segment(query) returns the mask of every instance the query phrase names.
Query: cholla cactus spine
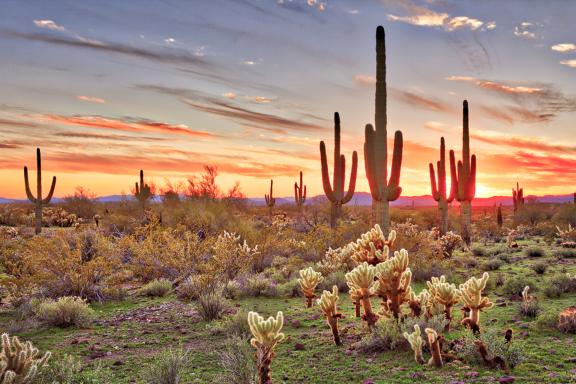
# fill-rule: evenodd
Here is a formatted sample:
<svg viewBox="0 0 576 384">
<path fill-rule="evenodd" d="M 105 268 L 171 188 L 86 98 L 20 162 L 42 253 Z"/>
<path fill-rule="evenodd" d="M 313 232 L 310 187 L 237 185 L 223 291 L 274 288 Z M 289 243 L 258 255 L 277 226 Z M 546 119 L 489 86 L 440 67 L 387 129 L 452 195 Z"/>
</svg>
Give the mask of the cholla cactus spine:
<svg viewBox="0 0 576 384">
<path fill-rule="evenodd" d="M 402 159 L 403 139 L 401 130 L 395 132 L 391 171 L 388 179 L 387 116 L 386 62 L 385 33 L 383 26 L 378 26 L 376 32 L 376 81 L 375 104 L 375 128 L 369 123 L 365 128 L 365 134 L 364 153 L 366 172 L 373 200 L 373 221 L 381 225 L 386 234 L 390 229 L 389 202 L 395 200 L 400 196 L 402 189 L 399 185 Z"/>
<path fill-rule="evenodd" d="M 0 353 L 0 382 L 9 384 L 13 383 L 24 384 L 32 383 L 36 375 L 39 368 L 43 367 L 51 356 L 51 352 L 46 352 L 43 357 L 39 358 L 39 350 L 32 345 L 31 342 L 21 343 L 19 339 L 15 336 L 11 338 L 5 333 L 1 335 L 2 341 L 2 350 Z"/>
<path fill-rule="evenodd" d="M 335 284 L 332 289 L 332 292 L 324 290 L 321 296 L 317 301 L 326 318 L 326 320 L 332 332 L 333 336 L 334 343 L 338 346 L 342 345 L 338 329 L 338 321 L 343 315 L 337 312 L 337 303 L 339 300 L 339 295 L 338 288 Z"/>
<path fill-rule="evenodd" d="M 308 308 L 312 306 L 312 302 L 315 297 L 315 291 L 316 287 L 324 278 L 320 272 L 315 272 L 312 267 L 308 267 L 299 271 L 300 278 L 298 280 L 301 289 L 306 300 L 307 306 Z"/>
<path fill-rule="evenodd" d="M 415 323 L 414 328 L 414 332 L 410 333 L 406 332 L 405 331 L 403 335 L 409 343 L 411 347 L 414 352 L 414 357 L 416 362 L 420 364 L 424 364 L 424 360 L 422 354 L 423 340 L 421 336 L 421 331 L 419 325 Z"/>
<path fill-rule="evenodd" d="M 479 327 L 480 313 L 481 309 L 487 309 L 492 308 L 493 304 L 488 297 L 482 297 L 482 291 L 485 289 L 489 276 L 488 272 L 484 272 L 482 278 L 477 278 L 473 277 L 471 278 L 459 287 L 460 295 L 461 299 L 470 310 L 469 320 L 472 325 Z M 462 320 L 466 322 L 466 319 Z"/>
<path fill-rule="evenodd" d="M 40 149 L 36 148 L 37 168 L 37 194 L 35 198 L 30 188 L 28 174 L 28 169 L 26 165 L 24 169 L 25 190 L 28 198 L 35 206 L 35 233 L 40 235 L 42 228 L 42 206 L 49 204 L 54 192 L 56 183 L 56 176 L 53 177 L 51 186 L 48 195 L 44 198 L 42 198 L 42 178 L 41 155 Z"/>
<path fill-rule="evenodd" d="M 376 275 L 378 282 L 376 292 L 383 300 L 384 313 L 392 313 L 395 318 L 399 318 L 402 304 L 409 303 L 411 295 L 411 287 L 412 271 L 408 268 L 409 260 L 408 252 L 404 249 L 395 252 L 394 256 L 383 263 L 379 264 L 375 267 Z"/>
<path fill-rule="evenodd" d="M 355 291 L 357 299 L 361 304 L 364 310 L 363 320 L 365 320 L 369 326 L 373 326 L 379 317 L 373 313 L 371 305 L 370 298 L 374 293 L 374 289 L 378 286 L 374 280 L 375 274 L 375 267 L 364 262 L 345 275 L 348 286 Z"/>
<path fill-rule="evenodd" d="M 320 142 L 321 165 L 323 188 L 326 196 L 331 203 L 331 213 L 330 222 L 331 228 L 337 227 L 337 221 L 341 214 L 342 206 L 350 201 L 354 195 L 357 173 L 357 152 L 354 151 L 352 157 L 352 165 L 349 186 L 346 194 L 344 194 L 345 178 L 345 156 L 340 153 L 340 118 L 337 112 L 334 115 L 335 130 L 334 157 L 334 165 L 333 181 L 331 186 L 328 166 L 326 148 L 324 141 Z"/>
<path fill-rule="evenodd" d="M 425 331 L 426 332 L 429 346 L 432 356 L 427 364 L 432 365 L 438 367 L 443 367 L 443 362 L 440 347 L 438 335 L 435 330 L 430 328 L 426 328 Z"/>
<path fill-rule="evenodd" d="M 475 196 L 476 184 L 476 155 L 470 156 L 469 135 L 469 115 L 468 102 L 464 99 L 463 106 L 463 139 L 462 160 L 456 163 L 454 151 L 450 150 L 450 168 L 452 181 L 456 183 L 457 187 L 455 194 L 456 200 L 460 202 L 462 231 L 462 237 L 466 244 L 470 246 L 471 240 L 471 218 L 472 212 L 471 203 Z"/>
<path fill-rule="evenodd" d="M 251 340 L 251 345 L 257 349 L 256 353 L 258 364 L 258 370 L 259 384 L 271 384 L 270 367 L 274 353 L 274 349 L 277 344 L 284 339 L 285 335 L 280 332 L 283 326 L 284 319 L 282 311 L 278 311 L 276 318 L 271 316 L 266 320 L 256 312 L 252 311 L 248 313 L 248 323 L 251 331 L 254 337 Z"/>
<path fill-rule="evenodd" d="M 452 177 L 449 195 L 447 195 L 446 182 L 446 170 L 445 147 L 445 142 L 444 137 L 442 137 L 440 147 L 440 159 L 437 163 L 438 180 L 436 183 L 436 177 L 433 164 L 429 162 L 429 168 L 432 196 L 438 203 L 438 207 L 440 214 L 440 234 L 443 235 L 448 231 L 448 203 L 452 203 L 457 187 L 456 180 Z"/>
</svg>

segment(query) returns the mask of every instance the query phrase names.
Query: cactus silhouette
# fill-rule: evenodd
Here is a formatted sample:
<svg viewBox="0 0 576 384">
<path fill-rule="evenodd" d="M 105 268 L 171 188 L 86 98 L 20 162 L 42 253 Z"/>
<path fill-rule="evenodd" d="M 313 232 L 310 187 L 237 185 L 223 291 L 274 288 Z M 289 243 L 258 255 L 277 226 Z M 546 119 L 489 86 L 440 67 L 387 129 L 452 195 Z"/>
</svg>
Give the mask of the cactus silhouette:
<svg viewBox="0 0 576 384">
<path fill-rule="evenodd" d="M 450 191 L 448 197 L 446 194 L 446 170 L 445 147 L 445 141 L 442 136 L 440 147 L 440 159 L 437 163 L 438 180 L 436 182 L 436 178 L 433 164 L 429 162 L 429 167 L 432 195 L 433 199 L 438 202 L 438 207 L 440 214 L 440 234 L 443 235 L 448 231 L 448 204 L 453 201 L 457 186 L 454 178 L 452 178 Z"/>
<path fill-rule="evenodd" d="M 514 213 L 516 213 L 520 207 L 524 205 L 524 201 L 523 188 L 519 188 L 519 184 L 517 181 L 517 184 L 516 189 L 512 188 L 512 193 L 514 209 Z"/>
<path fill-rule="evenodd" d="M 144 174 L 143 170 L 140 170 L 140 181 L 135 183 L 135 192 L 134 194 L 136 198 L 141 204 L 144 211 L 146 203 L 152 196 L 151 190 L 149 185 L 144 183 Z"/>
<path fill-rule="evenodd" d="M 295 202 L 297 207 L 298 213 L 298 220 L 300 221 L 302 220 L 303 208 L 304 204 L 306 200 L 306 187 L 303 183 L 303 175 L 301 171 L 300 172 L 300 178 L 299 185 L 296 181 L 294 184 L 294 190 Z"/>
<path fill-rule="evenodd" d="M 502 206 L 501 203 L 498 207 L 497 212 L 497 226 L 501 228 L 503 224 L 502 210 Z"/>
<path fill-rule="evenodd" d="M 49 204 L 54 192 L 56 183 L 56 176 L 53 177 L 51 186 L 48 195 L 44 198 L 42 198 L 42 180 L 41 157 L 41 152 L 39 148 L 36 149 L 37 167 L 37 194 L 35 198 L 30 189 L 27 166 L 24 167 L 24 172 L 25 188 L 27 197 L 35 206 L 35 233 L 40 235 L 42 228 L 42 206 Z"/>
<path fill-rule="evenodd" d="M 273 207 L 275 206 L 276 200 L 273 196 L 273 180 L 271 180 L 270 183 L 270 190 L 269 194 L 265 194 L 265 202 L 269 209 L 269 213 L 270 219 L 272 219 L 273 213 Z"/>
<path fill-rule="evenodd" d="M 395 131 L 394 145 L 390 178 L 388 177 L 387 122 L 387 105 L 386 72 L 385 34 L 383 26 L 378 26 L 376 32 L 376 68 L 375 119 L 375 128 L 369 123 L 365 128 L 365 136 L 364 153 L 366 172 L 373 200 L 372 209 L 373 221 L 381 226 L 385 234 L 389 233 L 390 227 L 389 202 L 395 200 L 400 196 L 402 189 L 399 185 L 402 159 L 403 139 L 401 131 Z"/>
<path fill-rule="evenodd" d="M 334 114 L 335 132 L 334 165 L 333 181 L 332 186 L 330 181 L 326 151 L 326 147 L 324 141 L 320 142 L 321 163 L 323 187 L 325 194 L 331 203 L 330 225 L 334 229 L 337 225 L 337 221 L 341 214 L 341 210 L 342 206 L 350 201 L 354 194 L 357 174 L 357 152 L 353 151 L 351 172 L 348 190 L 344 194 L 345 176 L 345 156 L 340 153 L 340 118 L 337 112 Z"/>
<path fill-rule="evenodd" d="M 460 202 L 461 225 L 462 237 L 466 244 L 470 246 L 471 240 L 471 203 L 475 196 L 476 182 L 476 155 L 470 156 L 469 135 L 469 119 L 468 102 L 464 99 L 463 106 L 463 144 L 462 153 L 463 159 L 456 163 L 454 151 L 450 150 L 450 168 L 452 180 L 456 183 L 457 187 L 455 194 L 456 200 Z"/>
</svg>

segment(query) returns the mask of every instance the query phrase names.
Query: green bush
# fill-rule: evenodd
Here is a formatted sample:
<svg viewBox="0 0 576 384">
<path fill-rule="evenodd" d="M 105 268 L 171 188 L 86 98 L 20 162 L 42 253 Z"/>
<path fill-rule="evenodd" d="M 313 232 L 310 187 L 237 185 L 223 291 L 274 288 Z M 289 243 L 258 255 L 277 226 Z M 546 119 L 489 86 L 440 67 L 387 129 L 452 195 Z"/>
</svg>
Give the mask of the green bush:
<svg viewBox="0 0 576 384">
<path fill-rule="evenodd" d="M 504 293 L 511 295 L 516 295 L 520 296 L 525 286 L 530 286 L 532 291 L 537 291 L 533 280 L 524 276 L 514 276 L 509 278 L 504 282 L 503 289 Z"/>
<path fill-rule="evenodd" d="M 485 248 L 481 247 L 475 247 L 471 249 L 471 251 L 473 256 L 480 257 L 486 256 L 487 252 L 486 252 Z"/>
<path fill-rule="evenodd" d="M 482 269 L 485 271 L 491 271 L 498 270 L 503 264 L 502 260 L 497 259 L 493 258 L 486 261 L 482 264 Z"/>
<path fill-rule="evenodd" d="M 534 246 L 530 246 L 524 250 L 524 254 L 529 257 L 541 257 L 545 256 L 545 252 L 542 248 Z"/>
<path fill-rule="evenodd" d="M 526 359 L 522 348 L 518 346 L 512 341 L 511 343 L 507 343 L 500 332 L 493 330 L 489 330 L 481 334 L 480 339 L 483 341 L 487 348 L 490 356 L 499 356 L 503 358 L 509 368 L 513 368 Z M 475 344 L 477 337 L 468 332 L 463 339 L 463 343 L 457 346 L 456 351 L 458 356 L 459 356 L 466 362 L 470 364 L 475 364 L 479 365 L 483 363 L 481 356 L 478 352 L 477 347 Z"/>
<path fill-rule="evenodd" d="M 203 320 L 208 321 L 216 320 L 221 318 L 224 312 L 227 307 L 227 302 L 221 294 L 215 292 L 213 293 L 208 293 L 200 295 L 197 302 L 197 308 Z"/>
<path fill-rule="evenodd" d="M 360 352 L 365 354 L 393 350 L 402 345 L 406 346 L 407 344 L 406 340 L 403 335 L 399 322 L 393 318 L 380 318 L 373 327 L 371 332 L 355 345 L 355 348 Z"/>
<path fill-rule="evenodd" d="M 183 375 L 190 363 L 189 351 L 179 350 L 168 350 L 163 352 L 156 356 L 154 361 L 150 364 L 148 366 L 144 373 L 144 382 L 148 384 L 178 384 L 183 382 Z"/>
<path fill-rule="evenodd" d="M 96 364 L 88 370 L 84 366 L 80 358 L 75 357 L 71 355 L 64 355 L 62 359 L 52 359 L 49 365 L 42 370 L 37 378 L 34 382 L 38 384 L 97 384 L 108 383 L 112 381 L 112 373 L 109 368 L 104 368 L 101 363 Z"/>
<path fill-rule="evenodd" d="M 548 263 L 544 261 L 542 261 L 534 264 L 533 264 L 531 268 L 538 274 L 541 275 L 545 273 L 548 267 Z"/>
<path fill-rule="evenodd" d="M 576 258 L 576 249 L 559 249 L 561 250 L 557 250 L 554 252 L 554 256 L 559 259 L 574 258 Z"/>
<path fill-rule="evenodd" d="M 236 336 L 227 339 L 223 347 L 218 354 L 221 371 L 218 377 L 218 383 L 252 384 L 257 382 L 257 365 L 254 350 L 250 344 L 249 339 Z"/>
<path fill-rule="evenodd" d="M 156 279 L 151 281 L 142 287 L 139 291 L 141 295 L 152 297 L 163 297 L 171 293 L 172 289 L 172 284 L 169 280 L 161 278 L 162 279 Z"/>
<path fill-rule="evenodd" d="M 83 298 L 72 296 L 66 296 L 55 300 L 51 299 L 35 300 L 32 304 L 32 309 L 37 318 L 45 323 L 53 326 L 62 327 L 76 326 L 83 327 L 88 325 L 92 320 L 94 316 L 94 312 L 89 306 Z"/>
<path fill-rule="evenodd" d="M 525 302 L 523 301 L 520 305 L 520 314 L 523 316 L 533 318 L 537 317 L 537 316 L 541 311 L 541 307 L 538 302 L 537 300 L 530 300 L 532 301 Z"/>
</svg>

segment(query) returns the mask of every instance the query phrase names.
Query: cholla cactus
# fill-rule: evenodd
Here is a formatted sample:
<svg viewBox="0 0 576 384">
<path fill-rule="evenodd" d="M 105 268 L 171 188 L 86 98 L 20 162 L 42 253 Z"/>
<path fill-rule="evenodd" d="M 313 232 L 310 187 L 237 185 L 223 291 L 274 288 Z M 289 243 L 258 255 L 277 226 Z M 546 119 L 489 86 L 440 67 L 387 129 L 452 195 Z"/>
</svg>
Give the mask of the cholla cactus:
<svg viewBox="0 0 576 384">
<path fill-rule="evenodd" d="M 428 365 L 433 365 L 437 367 L 443 367 L 443 362 L 439 342 L 438 334 L 435 330 L 430 328 L 426 328 L 425 331 L 426 332 L 429 346 L 432 356 L 428 362 Z"/>
<path fill-rule="evenodd" d="M 356 297 L 357 302 L 360 302 L 364 310 L 363 320 L 365 320 L 370 327 L 376 323 L 378 316 L 373 313 L 371 305 L 370 298 L 374 294 L 374 290 L 377 286 L 377 284 L 374 280 L 375 276 L 375 267 L 364 262 L 345 275 L 348 286 L 353 290 Z"/>
<path fill-rule="evenodd" d="M 444 257 L 451 258 L 456 248 L 462 245 L 463 241 L 461 236 L 451 231 L 444 233 L 439 240 L 442 253 Z"/>
<path fill-rule="evenodd" d="M 518 246 L 518 244 L 516 242 L 517 231 L 513 230 L 511 230 L 508 232 L 507 239 L 507 247 L 510 248 L 517 248 Z"/>
<path fill-rule="evenodd" d="M 324 278 L 320 272 L 315 272 L 312 267 L 308 267 L 299 271 L 300 277 L 298 281 L 303 294 L 306 299 L 307 306 L 308 308 L 312 306 L 312 302 L 315 297 L 315 291 L 317 284 L 321 282 Z"/>
<path fill-rule="evenodd" d="M 461 299 L 466 306 L 470 310 L 470 314 L 468 318 L 461 321 L 473 329 L 479 329 L 480 311 L 483 309 L 487 309 L 492 308 L 493 304 L 488 297 L 482 297 L 482 291 L 485 289 L 489 276 L 488 272 L 484 272 L 482 278 L 477 278 L 473 277 L 471 278 L 459 287 Z"/>
<path fill-rule="evenodd" d="M 47 362 L 51 355 L 51 352 L 46 352 L 43 357 L 39 358 L 39 350 L 32 345 L 31 342 L 21 343 L 19 339 L 15 336 L 11 338 L 5 332 L 2 336 L 2 350 L 0 353 L 0 383 L 5 384 L 27 384 L 33 382 L 39 368 L 42 368 Z"/>
<path fill-rule="evenodd" d="M 351 255 L 353 254 L 353 250 L 350 245 L 335 249 L 329 248 L 326 252 L 324 257 L 321 261 L 316 264 L 316 269 L 324 275 L 328 275 L 335 272 L 342 271 L 346 271 L 352 263 Z"/>
<path fill-rule="evenodd" d="M 374 291 L 382 298 L 383 310 L 385 315 L 391 314 L 398 319 L 401 311 L 401 305 L 409 302 L 411 295 L 411 283 L 412 273 L 408 266 L 409 261 L 408 252 L 404 249 L 396 251 L 394 256 L 386 261 L 375 266 L 377 280 L 377 287 Z"/>
<path fill-rule="evenodd" d="M 419 317 L 424 310 L 427 316 L 428 317 L 432 316 L 428 313 L 429 304 L 431 300 L 430 293 L 424 288 L 417 296 L 413 291 L 410 292 L 409 305 L 412 312 L 412 316 Z"/>
<path fill-rule="evenodd" d="M 377 223 L 371 230 L 361 235 L 361 237 L 355 242 L 350 243 L 353 253 L 351 257 L 358 264 L 365 262 L 371 265 L 376 265 L 387 260 L 388 256 L 389 248 L 392 248 L 396 239 L 396 231 L 391 230 L 387 238 L 382 231 L 380 226 Z"/>
<path fill-rule="evenodd" d="M 228 280 L 234 279 L 238 274 L 251 268 L 260 252 L 258 250 L 258 244 L 252 249 L 245 240 L 241 244 L 240 236 L 235 233 L 224 231 L 223 234 L 219 235 L 213 247 L 214 254 L 210 262 L 214 265 L 215 271 L 212 272 L 224 274 Z"/>
<path fill-rule="evenodd" d="M 419 325 L 415 323 L 414 328 L 414 332 L 410 334 L 408 332 L 404 332 L 404 336 L 409 343 L 411 347 L 414 352 L 414 357 L 416 362 L 420 364 L 424 364 L 424 360 L 422 356 L 422 352 L 423 340 L 421 336 L 421 331 Z"/>
<path fill-rule="evenodd" d="M 270 367 L 272 359 L 274 356 L 274 349 L 277 344 L 284 339 L 285 335 L 279 331 L 283 328 L 283 313 L 279 310 L 275 319 L 272 315 L 266 320 L 256 312 L 252 311 L 248 313 L 248 323 L 254 338 L 251 339 L 251 345 L 257 349 L 256 353 L 258 364 L 258 370 L 259 384 L 271 384 Z"/>
<path fill-rule="evenodd" d="M 337 312 L 337 303 L 339 300 L 338 291 L 338 287 L 334 285 L 331 292 L 324 290 L 321 296 L 317 301 L 326 318 L 327 323 L 331 329 L 333 336 L 334 343 L 338 346 L 342 345 L 338 329 L 338 320 L 343 315 Z"/>
<path fill-rule="evenodd" d="M 529 286 L 525 286 L 522 292 L 522 296 L 524 304 L 525 303 L 527 303 L 533 300 L 533 298 L 529 293 L 530 288 Z"/>
<path fill-rule="evenodd" d="M 559 314 L 559 318 L 558 327 L 560 331 L 568 333 L 576 333 L 576 306 L 572 306 L 565 309 Z"/>
<path fill-rule="evenodd" d="M 361 315 L 360 311 L 362 294 L 361 290 L 359 289 L 354 288 L 350 286 L 350 283 L 346 283 L 349 287 L 349 294 L 352 301 L 355 306 L 355 316 L 359 318 Z"/>
<path fill-rule="evenodd" d="M 450 324 L 452 319 L 452 307 L 460 302 L 461 292 L 456 288 L 455 284 L 449 284 L 443 274 L 440 278 L 432 277 L 431 281 L 427 282 L 432 298 L 432 302 L 442 305 L 444 309 L 444 314 L 448 322 L 445 329 L 447 332 L 450 328 Z"/>
</svg>

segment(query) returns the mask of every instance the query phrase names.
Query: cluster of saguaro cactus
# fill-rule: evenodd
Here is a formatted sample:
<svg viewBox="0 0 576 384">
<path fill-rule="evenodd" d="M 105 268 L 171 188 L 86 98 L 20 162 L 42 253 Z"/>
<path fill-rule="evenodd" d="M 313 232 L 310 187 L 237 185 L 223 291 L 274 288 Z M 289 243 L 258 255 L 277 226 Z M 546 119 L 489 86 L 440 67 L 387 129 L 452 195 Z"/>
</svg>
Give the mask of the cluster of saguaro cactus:
<svg viewBox="0 0 576 384">
<path fill-rule="evenodd" d="M 393 247 L 396 239 L 396 233 L 393 229 L 386 237 L 378 224 L 377 224 L 367 232 L 361 235 L 355 242 L 351 242 L 348 246 L 352 253 L 351 258 L 354 261 L 359 264 L 363 262 L 366 262 L 371 265 L 376 265 L 387 260 L 388 258 L 389 249 Z"/>
<path fill-rule="evenodd" d="M 323 188 L 326 196 L 331 203 L 330 224 L 331 228 L 335 228 L 341 215 L 342 206 L 350 201 L 354 195 L 357 173 L 357 166 L 358 160 L 356 151 L 353 151 L 351 172 L 348 190 L 344 192 L 345 180 L 345 172 L 346 164 L 345 157 L 340 150 L 340 118 L 337 112 L 334 115 L 335 134 L 334 153 L 334 164 L 333 181 L 331 185 L 328 167 L 328 163 L 326 151 L 326 147 L 324 141 L 320 142 L 321 165 Z"/>
<path fill-rule="evenodd" d="M 272 219 L 273 213 L 273 207 L 275 206 L 276 202 L 276 198 L 273 197 L 273 180 L 270 180 L 270 185 L 269 194 L 265 194 L 265 202 L 269 210 L 269 215 L 270 219 Z"/>
<path fill-rule="evenodd" d="M 315 298 L 315 290 L 317 285 L 324 279 L 320 272 L 316 272 L 310 267 L 299 271 L 300 278 L 298 280 L 301 290 L 303 294 L 306 299 L 306 304 L 308 308 L 312 306 L 313 299 Z"/>
<path fill-rule="evenodd" d="M 512 196 L 513 200 L 514 212 L 515 213 L 523 206 L 525 201 L 524 199 L 523 188 L 519 188 L 519 184 L 517 181 L 516 189 L 512 188 Z"/>
<path fill-rule="evenodd" d="M 145 210 L 147 201 L 152 198 L 152 194 L 150 186 L 144 182 L 144 174 L 143 170 L 140 170 L 139 183 L 137 181 L 135 184 L 135 191 L 134 195 L 141 205 L 143 210 Z"/>
<path fill-rule="evenodd" d="M 376 82 L 375 105 L 375 128 L 370 124 L 366 125 L 365 130 L 364 157 L 367 177 L 369 184 L 373 201 L 372 206 L 373 221 L 381 225 L 385 233 L 389 233 L 390 225 L 389 202 L 395 200 L 400 196 L 402 189 L 399 185 L 402 159 L 403 139 L 401 130 L 395 132 L 394 145 L 390 175 L 388 179 L 387 116 L 386 62 L 385 33 L 383 26 L 378 26 L 376 32 Z"/>
<path fill-rule="evenodd" d="M 431 281 L 427 281 L 428 290 L 432 299 L 429 303 L 439 304 L 443 306 L 447 323 L 444 330 L 449 331 L 452 318 L 452 308 L 460 302 L 461 291 L 456 288 L 455 284 L 449 284 L 443 274 L 440 278 L 432 277 Z"/>
<path fill-rule="evenodd" d="M 493 304 L 488 297 L 483 297 L 482 293 L 490 276 L 486 271 L 481 278 L 472 277 L 459 287 L 460 295 L 461 300 L 469 311 L 469 316 L 461 321 L 463 325 L 465 325 L 474 331 L 479 333 L 480 325 L 480 310 L 492 308 Z"/>
<path fill-rule="evenodd" d="M 456 163 L 454 151 L 450 150 L 450 166 L 452 182 L 457 186 L 455 193 L 456 200 L 460 202 L 461 227 L 462 237 L 466 244 L 470 246 L 471 240 L 471 218 L 472 212 L 471 203 L 475 196 L 476 184 L 476 155 L 470 156 L 469 133 L 469 115 L 468 102 L 464 99 L 463 106 L 463 138 L 462 159 Z"/>
<path fill-rule="evenodd" d="M 37 167 L 37 194 L 35 198 L 30 188 L 28 174 L 28 169 L 26 165 L 24 168 L 24 172 L 25 188 L 27 197 L 35 206 L 35 233 L 40 235 L 42 228 L 42 206 L 49 204 L 54 192 L 56 183 L 56 176 L 53 177 L 51 186 L 48 195 L 44 198 L 42 198 L 42 178 L 41 157 L 41 153 L 39 148 L 36 149 Z"/>
<path fill-rule="evenodd" d="M 295 203 L 297 207 L 298 211 L 298 216 L 299 220 L 302 220 L 302 216 L 304 204 L 306 200 L 306 192 L 307 187 L 303 183 L 303 174 L 301 170 L 300 172 L 299 185 L 297 181 L 294 184 L 294 191 Z"/>
<path fill-rule="evenodd" d="M 382 312 L 387 318 L 392 315 L 396 318 L 400 318 L 401 306 L 409 303 L 411 296 L 411 287 L 412 271 L 408 268 L 409 260 L 408 252 L 404 249 L 395 252 L 393 257 L 379 264 L 375 268 L 375 272 L 377 280 L 376 286 L 374 290 L 378 296 L 382 299 Z"/>
<path fill-rule="evenodd" d="M 24 384 L 33 383 L 39 368 L 42 368 L 47 362 L 51 355 L 48 351 L 41 358 L 39 355 L 39 350 L 32 345 L 31 342 L 22 343 L 15 335 L 11 339 L 6 332 L 1 335 L 2 341 L 2 349 L 0 352 L 0 383 L 7 384 Z"/>
<path fill-rule="evenodd" d="M 280 332 L 283 326 L 284 319 L 281 311 L 278 312 L 276 318 L 271 316 L 266 320 L 257 313 L 252 311 L 248 313 L 248 322 L 251 332 L 254 336 L 251 340 L 251 345 L 256 348 L 256 354 L 258 366 L 258 372 L 259 384 L 271 384 L 272 382 L 270 373 L 271 369 L 271 363 L 274 356 L 274 349 L 278 343 L 284 339 L 285 335 Z"/>
<path fill-rule="evenodd" d="M 332 289 L 332 292 L 324 290 L 321 296 L 317 301 L 326 318 L 327 323 L 332 331 L 334 343 L 338 346 L 342 345 L 342 342 L 340 338 L 338 327 L 338 322 L 341 317 L 342 319 L 342 314 L 337 312 L 337 303 L 339 300 L 339 293 L 338 288 L 335 284 Z"/>
<path fill-rule="evenodd" d="M 419 325 L 415 323 L 414 328 L 414 332 L 410 333 L 404 331 L 404 336 L 409 343 L 411 347 L 414 352 L 414 356 L 415 360 L 418 364 L 424 364 L 424 360 L 422 355 L 422 351 L 423 341 L 421 335 L 421 331 Z"/>
<path fill-rule="evenodd" d="M 440 235 L 444 235 L 448 229 L 448 204 L 453 201 L 457 187 L 456 181 L 453 177 L 451 180 L 451 186 L 449 194 L 447 196 L 446 178 L 445 140 L 442 136 L 440 147 L 440 159 L 437 163 L 437 176 L 438 180 L 436 182 L 436 177 L 433 164 L 429 162 L 429 168 L 432 196 L 438 203 L 438 207 L 440 215 Z"/>
<path fill-rule="evenodd" d="M 364 262 L 345 275 L 347 283 L 350 289 L 351 295 L 357 306 L 360 304 L 364 311 L 361 319 L 365 320 L 370 327 L 374 325 L 378 319 L 378 316 L 373 312 L 370 300 L 370 297 L 374 295 L 374 291 L 377 286 L 375 279 L 375 267 Z"/>
</svg>

